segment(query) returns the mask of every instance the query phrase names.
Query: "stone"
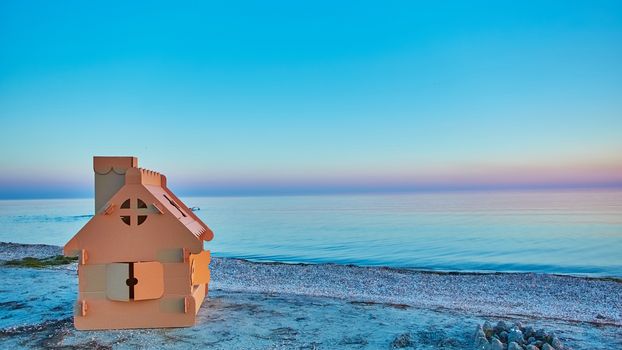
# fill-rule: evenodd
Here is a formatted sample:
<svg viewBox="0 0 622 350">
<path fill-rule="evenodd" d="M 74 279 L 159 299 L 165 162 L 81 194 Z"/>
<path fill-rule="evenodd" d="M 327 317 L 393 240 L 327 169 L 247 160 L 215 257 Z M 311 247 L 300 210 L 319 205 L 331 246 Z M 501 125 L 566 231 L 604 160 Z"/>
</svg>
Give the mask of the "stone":
<svg viewBox="0 0 622 350">
<path fill-rule="evenodd" d="M 535 336 L 535 331 L 533 327 L 529 326 L 527 326 L 522 330 L 525 338 L 527 338 L 527 339 Z"/>
<path fill-rule="evenodd" d="M 501 341 L 503 342 L 507 342 L 508 337 L 508 333 L 505 331 L 501 331 L 503 332 L 500 332 L 499 336 Z"/>
<path fill-rule="evenodd" d="M 481 325 L 477 325 L 476 329 L 474 333 L 474 338 L 476 339 L 480 337 L 482 337 L 486 338 L 486 336 Z"/>
<path fill-rule="evenodd" d="M 538 329 L 535 333 L 534 337 L 538 340 L 544 341 L 547 335 L 545 331 L 542 329 Z"/>
<path fill-rule="evenodd" d="M 518 329 L 512 329 L 508 335 L 507 341 L 508 343 L 515 342 L 520 345 L 524 343 L 524 340 L 522 332 Z"/>
<path fill-rule="evenodd" d="M 523 331 L 524 328 L 521 322 L 519 321 L 518 321 L 513 324 L 512 328 L 518 329 L 522 331 Z"/>
<path fill-rule="evenodd" d="M 486 336 L 483 336 L 475 338 L 474 347 L 475 350 L 490 350 L 490 344 L 486 338 L 484 337 Z"/>
<path fill-rule="evenodd" d="M 503 331 L 509 331 L 509 328 L 507 324 L 503 321 L 499 321 L 495 327 L 495 331 L 498 333 L 500 333 Z"/>
<path fill-rule="evenodd" d="M 482 328 L 484 333 L 487 338 L 489 338 L 493 335 L 494 331 L 494 328 L 490 322 L 486 321 L 485 321 Z"/>
<path fill-rule="evenodd" d="M 556 349 L 547 343 L 544 343 L 541 348 L 541 350 L 556 350 Z"/>
<path fill-rule="evenodd" d="M 524 348 L 527 350 L 539 350 L 539 348 L 534 345 L 528 345 Z"/>
<path fill-rule="evenodd" d="M 562 342 L 555 336 L 553 336 L 551 342 L 551 344 L 555 349 L 560 350 L 564 349 Z"/>
<path fill-rule="evenodd" d="M 504 349 L 503 344 L 501 341 L 496 338 L 492 338 L 490 342 L 491 347 L 489 348 L 492 350 L 502 350 Z"/>
<path fill-rule="evenodd" d="M 549 343 L 552 347 L 552 342 L 555 337 L 556 339 L 556 337 L 555 333 L 551 332 L 552 333 L 548 333 L 545 337 L 544 342 Z"/>
<path fill-rule="evenodd" d="M 393 348 L 399 349 L 414 346 L 410 333 L 404 333 L 399 335 L 392 341 L 391 346 Z"/>
<path fill-rule="evenodd" d="M 507 350 L 524 350 L 518 343 L 514 342 L 510 342 L 508 346 Z"/>
<path fill-rule="evenodd" d="M 537 340 L 532 336 L 533 337 L 529 337 L 527 341 L 527 344 L 535 344 Z M 525 336 L 526 338 L 526 335 Z"/>
</svg>

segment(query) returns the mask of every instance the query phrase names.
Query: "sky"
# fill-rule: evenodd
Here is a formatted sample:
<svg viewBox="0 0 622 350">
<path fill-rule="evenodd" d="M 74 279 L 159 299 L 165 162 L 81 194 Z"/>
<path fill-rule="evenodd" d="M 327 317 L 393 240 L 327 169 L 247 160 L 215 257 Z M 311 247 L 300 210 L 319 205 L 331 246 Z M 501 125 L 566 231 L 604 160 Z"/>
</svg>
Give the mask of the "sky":
<svg viewBox="0 0 622 350">
<path fill-rule="evenodd" d="M 146 2 L 108 1 L 0 1 L 0 198 L 92 197 L 94 155 L 137 155 L 141 166 L 167 174 L 169 186 L 183 195 L 239 195 L 526 188 L 622 187 L 622 1 L 308 1 Z"/>
</svg>

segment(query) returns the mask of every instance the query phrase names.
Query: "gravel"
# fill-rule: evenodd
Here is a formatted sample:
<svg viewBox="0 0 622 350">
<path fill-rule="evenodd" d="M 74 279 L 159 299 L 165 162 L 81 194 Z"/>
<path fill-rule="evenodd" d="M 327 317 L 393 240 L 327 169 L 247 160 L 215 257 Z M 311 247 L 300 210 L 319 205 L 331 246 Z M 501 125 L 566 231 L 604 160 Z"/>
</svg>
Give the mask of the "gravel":
<svg viewBox="0 0 622 350">
<path fill-rule="evenodd" d="M 619 281 L 558 275 L 526 273 L 440 273 L 376 267 L 359 267 L 350 265 L 261 263 L 229 258 L 212 258 L 212 280 L 209 288 L 237 292 L 277 293 L 337 298 L 355 302 L 390 304 L 397 307 L 413 307 L 462 312 L 488 317 L 535 318 L 574 322 L 586 322 L 597 325 L 622 326 L 622 285 Z M 61 247 L 46 245 L 31 245 L 0 242 L 0 260 L 18 259 L 28 256 L 40 258 L 61 254 Z"/>
<path fill-rule="evenodd" d="M 26 244 L 12 243 L 0 242 L 0 261 L 21 259 L 25 257 L 44 258 L 62 254 L 62 248 L 54 245 L 34 244 Z"/>
<path fill-rule="evenodd" d="M 493 317 L 536 318 L 575 322 L 586 322 L 598 325 L 622 326 L 622 285 L 619 281 L 556 275 L 525 273 L 497 273 L 491 274 L 469 273 L 438 273 L 375 267 L 362 267 L 327 264 L 317 265 L 270 263 L 258 263 L 228 258 L 212 258 L 212 287 L 228 291 L 278 293 L 331 297 L 370 303 L 384 303 L 434 309 L 446 309 Z"/>
</svg>

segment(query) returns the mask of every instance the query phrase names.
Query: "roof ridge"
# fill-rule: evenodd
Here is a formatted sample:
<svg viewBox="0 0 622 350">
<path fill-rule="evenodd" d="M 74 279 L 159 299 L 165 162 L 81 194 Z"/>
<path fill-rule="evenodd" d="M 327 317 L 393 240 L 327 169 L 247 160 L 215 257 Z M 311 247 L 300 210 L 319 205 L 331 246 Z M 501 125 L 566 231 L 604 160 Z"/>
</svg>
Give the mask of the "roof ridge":
<svg viewBox="0 0 622 350">
<path fill-rule="evenodd" d="M 127 170 L 126 179 L 126 183 L 140 184 L 147 185 L 164 186 L 166 182 L 165 180 L 165 176 L 155 171 L 149 169 L 141 168 L 132 168 Z"/>
</svg>

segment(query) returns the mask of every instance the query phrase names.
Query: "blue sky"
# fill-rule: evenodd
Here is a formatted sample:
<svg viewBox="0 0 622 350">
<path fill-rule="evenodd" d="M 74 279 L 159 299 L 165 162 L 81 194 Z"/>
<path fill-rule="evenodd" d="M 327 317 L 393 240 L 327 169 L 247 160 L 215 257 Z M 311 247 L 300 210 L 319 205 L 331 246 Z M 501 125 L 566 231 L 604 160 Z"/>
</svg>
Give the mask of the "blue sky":
<svg viewBox="0 0 622 350">
<path fill-rule="evenodd" d="M 173 7 L 170 2 L 42 2 L 2 1 L 0 9 L 0 198 L 91 196 L 92 155 L 138 155 L 141 165 L 168 174 L 170 186 L 184 194 L 257 194 L 442 189 L 622 186 L 622 3 L 618 1 L 432 2 L 229 2 L 225 3 L 193 2 Z"/>
</svg>

